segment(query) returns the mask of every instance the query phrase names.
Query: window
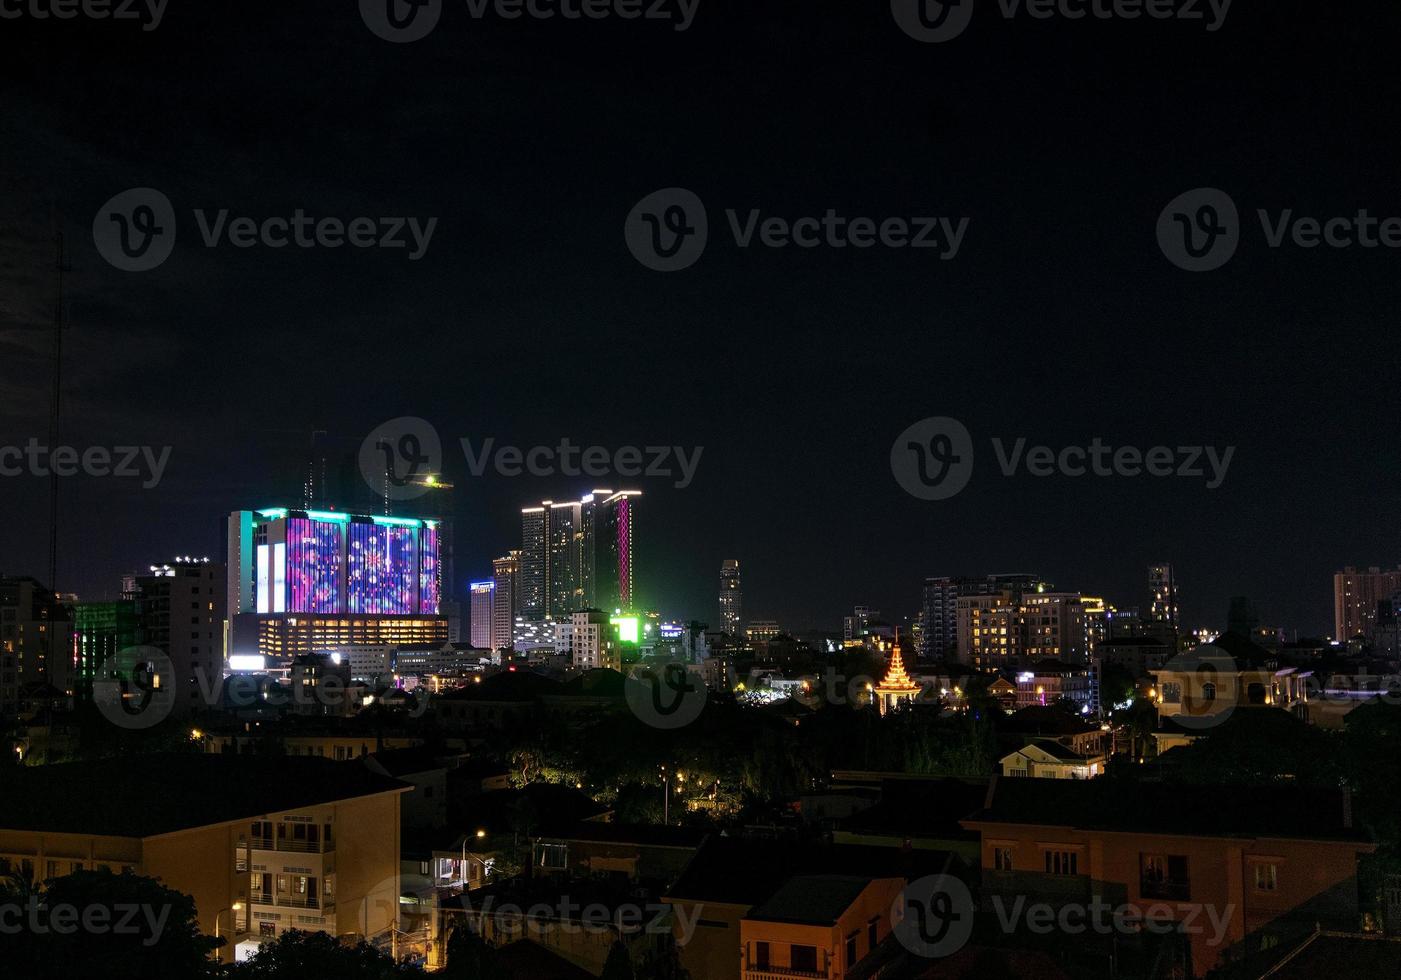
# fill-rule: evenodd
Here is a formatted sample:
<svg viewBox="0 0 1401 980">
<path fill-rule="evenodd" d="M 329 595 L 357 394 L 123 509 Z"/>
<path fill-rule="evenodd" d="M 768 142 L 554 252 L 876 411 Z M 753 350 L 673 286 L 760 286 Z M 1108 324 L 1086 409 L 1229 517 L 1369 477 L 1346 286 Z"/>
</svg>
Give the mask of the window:
<svg viewBox="0 0 1401 980">
<path fill-rule="evenodd" d="M 1145 898 L 1190 900 L 1190 880 L 1187 856 L 1144 853 L 1140 855 L 1140 893 Z"/>
<path fill-rule="evenodd" d="M 1277 890 L 1278 863 L 1272 862 L 1262 862 L 1254 864 L 1254 887 L 1257 892 L 1273 892 Z"/>
<path fill-rule="evenodd" d="M 755 943 L 754 948 L 754 964 L 757 968 L 766 969 L 770 964 L 770 945 L 768 942 L 760 941 Z"/>
<path fill-rule="evenodd" d="M 874 951 L 878 945 L 878 930 L 879 918 L 873 918 L 868 923 L 867 929 L 868 945 L 869 950 Z"/>
<path fill-rule="evenodd" d="M 1013 852 L 1011 847 L 1003 846 L 997 846 L 993 848 L 993 863 L 994 869 L 998 871 L 1009 872 L 1013 870 Z"/>
<path fill-rule="evenodd" d="M 1045 869 L 1046 874 L 1069 876 L 1078 875 L 1078 855 L 1075 851 L 1063 850 L 1049 850 L 1044 853 Z"/>
<path fill-rule="evenodd" d="M 790 959 L 790 968 L 795 971 L 812 972 L 817 972 L 817 947 L 804 945 L 792 945 Z"/>
<path fill-rule="evenodd" d="M 849 968 L 855 965 L 857 961 L 857 942 L 859 933 L 855 932 L 846 937 L 845 946 L 846 966 Z"/>
</svg>

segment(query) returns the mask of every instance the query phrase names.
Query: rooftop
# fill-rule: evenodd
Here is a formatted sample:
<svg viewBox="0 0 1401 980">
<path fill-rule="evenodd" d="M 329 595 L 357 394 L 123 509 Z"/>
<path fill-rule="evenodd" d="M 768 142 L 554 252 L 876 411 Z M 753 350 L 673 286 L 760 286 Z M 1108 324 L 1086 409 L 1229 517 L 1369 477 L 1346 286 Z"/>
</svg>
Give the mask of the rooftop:
<svg viewBox="0 0 1401 980">
<path fill-rule="evenodd" d="M 376 794 L 407 790 L 407 784 L 354 765 L 316 758 L 190 754 L 152 756 L 0 769 L 0 829 L 142 838 Z"/>
<path fill-rule="evenodd" d="M 1362 841 L 1364 837 L 1349 815 L 1342 791 L 1290 786 L 1208 786 L 1106 779 L 1061 780 L 994 777 L 990 804 L 969 817 L 968 822 L 1031 824 L 1089 830 L 1204 836 Z"/>
<path fill-rule="evenodd" d="M 834 925 L 871 882 L 872 878 L 853 875 L 804 875 L 791 878 L 764 902 L 746 915 L 746 919 L 818 925 Z"/>
</svg>

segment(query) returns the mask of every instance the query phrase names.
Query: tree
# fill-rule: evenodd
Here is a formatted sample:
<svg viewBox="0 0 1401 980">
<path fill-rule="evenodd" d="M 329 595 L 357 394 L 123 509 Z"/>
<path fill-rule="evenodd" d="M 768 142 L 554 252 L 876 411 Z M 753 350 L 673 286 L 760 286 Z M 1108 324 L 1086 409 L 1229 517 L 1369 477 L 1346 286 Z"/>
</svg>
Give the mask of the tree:
<svg viewBox="0 0 1401 980">
<path fill-rule="evenodd" d="M 636 980 L 630 956 L 624 944 L 619 940 L 615 940 L 609 950 L 601 975 L 600 980 Z"/>
<path fill-rule="evenodd" d="M 13 875 L 3 887 L 0 901 L 23 910 L 18 932 L 0 929 L 0 959 L 7 975 L 32 980 L 72 980 L 76 977 L 102 977 L 106 980 L 189 980 L 218 976 L 219 967 L 210 956 L 223 942 L 201 935 L 192 898 L 162 885 L 156 879 L 125 873 L 118 875 L 104 871 L 82 871 L 50 880 L 43 889 Z"/>
<path fill-rule="evenodd" d="M 228 975 L 235 980 L 388 980 L 421 975 L 419 970 L 397 965 L 390 957 L 363 940 L 354 944 L 346 944 L 326 933 L 291 930 L 262 946 L 250 959 L 231 968 Z"/>
<path fill-rule="evenodd" d="M 459 924 L 450 934 L 447 941 L 447 961 L 445 969 L 438 975 L 446 980 L 502 980 L 505 976 L 498 960 L 496 951 L 468 926 Z"/>
</svg>

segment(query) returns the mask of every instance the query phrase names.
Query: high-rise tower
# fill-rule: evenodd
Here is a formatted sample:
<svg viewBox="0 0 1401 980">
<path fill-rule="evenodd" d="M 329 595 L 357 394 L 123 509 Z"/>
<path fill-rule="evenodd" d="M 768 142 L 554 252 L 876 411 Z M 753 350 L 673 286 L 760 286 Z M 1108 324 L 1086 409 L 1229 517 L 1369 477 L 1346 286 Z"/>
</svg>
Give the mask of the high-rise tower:
<svg viewBox="0 0 1401 980">
<path fill-rule="evenodd" d="M 721 631 L 733 636 L 738 636 L 742 617 L 742 596 L 739 561 L 734 559 L 727 559 L 722 562 L 720 577 L 719 615 Z"/>
</svg>

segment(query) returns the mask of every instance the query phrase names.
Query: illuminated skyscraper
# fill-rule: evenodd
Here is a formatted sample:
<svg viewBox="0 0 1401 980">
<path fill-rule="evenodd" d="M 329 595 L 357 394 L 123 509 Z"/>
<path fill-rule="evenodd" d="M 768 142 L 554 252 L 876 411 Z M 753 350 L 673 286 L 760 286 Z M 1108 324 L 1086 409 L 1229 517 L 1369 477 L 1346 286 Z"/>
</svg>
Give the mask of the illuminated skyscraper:
<svg viewBox="0 0 1401 980">
<path fill-rule="evenodd" d="M 518 615 L 530 621 L 565 617 L 586 608 L 632 609 L 637 601 L 635 543 L 636 505 L 641 492 L 599 489 L 574 502 L 547 501 L 522 510 L 522 545 L 520 556 Z"/>
<path fill-rule="evenodd" d="M 235 511 L 229 518 L 228 612 L 232 623 L 230 653 L 262 653 L 279 659 L 358 643 L 446 641 L 448 624 L 441 614 L 442 584 L 439 521 L 410 518 L 271 508 L 258 511 Z"/>
<path fill-rule="evenodd" d="M 493 581 L 470 582 L 470 642 L 473 647 L 480 649 L 494 649 L 493 639 L 495 586 Z"/>
<path fill-rule="evenodd" d="M 740 625 L 742 621 L 742 594 L 739 561 L 732 559 L 727 559 L 722 562 L 720 577 L 719 613 L 721 631 L 737 638 L 740 634 Z"/>
<path fill-rule="evenodd" d="M 521 552 L 513 549 L 506 556 L 493 560 L 493 583 L 495 587 L 493 601 L 493 618 L 490 647 L 495 650 L 511 646 L 519 592 Z"/>
</svg>

